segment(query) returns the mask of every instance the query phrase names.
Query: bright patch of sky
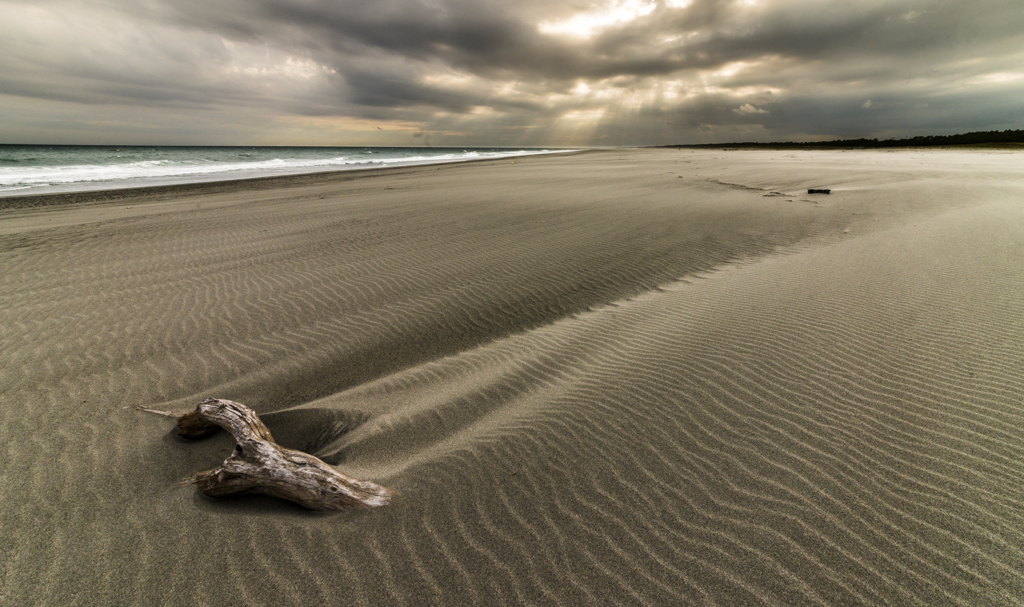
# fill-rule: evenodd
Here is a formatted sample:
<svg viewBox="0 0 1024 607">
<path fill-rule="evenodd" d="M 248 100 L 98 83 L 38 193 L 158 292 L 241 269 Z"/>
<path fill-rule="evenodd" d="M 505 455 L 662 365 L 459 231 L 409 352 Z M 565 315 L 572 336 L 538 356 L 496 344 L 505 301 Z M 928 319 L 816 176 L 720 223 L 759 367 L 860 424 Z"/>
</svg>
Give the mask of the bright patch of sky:
<svg viewBox="0 0 1024 607">
<path fill-rule="evenodd" d="M 566 35 L 581 38 L 588 38 L 609 27 L 624 24 L 650 14 L 658 5 L 654 2 L 643 0 L 620 0 L 589 11 L 578 13 L 567 19 L 559 21 L 544 21 L 537 27 L 542 33 L 554 35 Z M 683 5 L 688 3 L 679 2 Z"/>
</svg>

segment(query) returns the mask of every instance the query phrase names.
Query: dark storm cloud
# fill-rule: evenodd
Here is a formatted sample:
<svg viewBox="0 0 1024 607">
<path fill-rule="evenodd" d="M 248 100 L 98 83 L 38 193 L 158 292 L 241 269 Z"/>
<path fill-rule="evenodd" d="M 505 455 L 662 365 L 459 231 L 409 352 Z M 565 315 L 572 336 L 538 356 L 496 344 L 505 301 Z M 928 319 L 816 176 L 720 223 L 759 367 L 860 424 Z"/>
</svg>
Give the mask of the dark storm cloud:
<svg viewBox="0 0 1024 607">
<path fill-rule="evenodd" d="M 519 4 L 514 12 L 502 2 L 448 0 L 436 2 L 400 0 L 358 2 L 267 0 L 210 3 L 188 0 L 171 3 L 155 13 L 165 18 L 173 15 L 180 23 L 221 34 L 345 55 L 381 51 L 416 61 L 437 60 L 484 74 L 497 75 L 503 71 L 551 78 L 608 77 L 619 75 L 663 75 L 687 68 L 705 68 L 719 63 L 771 53 L 808 60 L 842 60 L 852 57 L 947 55 L 987 46 L 987 41 L 1003 44 L 1022 39 L 1020 4 L 1014 0 L 992 0 L 968 3 L 950 2 L 873 3 L 869 2 L 766 2 L 745 10 L 732 1 L 697 0 L 682 9 L 661 5 L 650 14 L 582 43 L 541 34 L 536 26 L 550 11 L 547 4 Z M 695 35 L 695 42 L 666 46 L 655 43 L 658 35 Z"/>
<path fill-rule="evenodd" d="M 41 99 L 60 103 L 123 106 L 128 121 L 135 107 L 195 108 L 197 124 L 205 111 L 232 109 L 281 120 L 300 120 L 302 116 L 391 122 L 407 130 L 428 131 L 453 143 L 639 144 L 705 140 L 735 133 L 770 138 L 891 135 L 1022 126 L 1019 98 L 1024 90 L 1024 18 L 1018 0 L 930 1 L 693 0 L 687 4 L 668 0 L 596 0 L 589 2 L 462 0 L 221 0 L 111 0 L 92 2 L 0 2 L 0 98 Z"/>
</svg>

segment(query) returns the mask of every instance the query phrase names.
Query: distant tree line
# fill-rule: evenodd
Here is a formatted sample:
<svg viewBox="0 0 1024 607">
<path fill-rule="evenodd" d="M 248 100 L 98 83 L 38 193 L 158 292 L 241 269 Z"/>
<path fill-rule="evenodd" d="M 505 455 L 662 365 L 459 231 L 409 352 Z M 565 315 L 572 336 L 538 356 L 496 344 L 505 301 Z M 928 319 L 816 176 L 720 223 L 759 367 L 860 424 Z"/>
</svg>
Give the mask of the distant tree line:
<svg viewBox="0 0 1024 607">
<path fill-rule="evenodd" d="M 919 136 L 908 138 L 882 140 L 865 138 L 812 142 L 755 142 L 674 145 L 660 146 L 675 148 L 722 148 L 729 147 L 762 148 L 877 148 L 912 147 L 993 144 L 1024 144 L 1024 130 L 1006 130 L 1002 131 L 986 131 L 944 136 Z"/>
</svg>

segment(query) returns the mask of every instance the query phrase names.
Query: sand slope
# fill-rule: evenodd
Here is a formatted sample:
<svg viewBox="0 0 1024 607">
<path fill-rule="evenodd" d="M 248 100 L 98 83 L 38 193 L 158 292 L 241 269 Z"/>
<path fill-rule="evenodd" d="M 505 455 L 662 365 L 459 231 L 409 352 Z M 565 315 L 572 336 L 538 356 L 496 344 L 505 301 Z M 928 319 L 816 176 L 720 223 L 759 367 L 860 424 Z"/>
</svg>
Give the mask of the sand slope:
<svg viewBox="0 0 1024 607">
<path fill-rule="evenodd" d="M 351 175 L 149 191 L 132 198 L 0 210 L 1 445 L 0 605 L 431 604 L 1015 604 L 1024 594 L 1024 364 L 1024 196 L 1024 166 L 1012 152 L 742 152 L 629 150 Z M 137 404 L 184 411 L 206 395 L 239 400 L 259 411 L 281 444 L 310 451 L 355 476 L 380 482 L 401 492 L 387 508 L 322 516 L 264 497 L 208 500 L 176 481 L 217 464 L 231 447 L 226 436 L 190 444 L 172 437 L 167 420 L 124 410 Z M 833 186 L 831 197 L 807 197 L 806 186 Z"/>
</svg>

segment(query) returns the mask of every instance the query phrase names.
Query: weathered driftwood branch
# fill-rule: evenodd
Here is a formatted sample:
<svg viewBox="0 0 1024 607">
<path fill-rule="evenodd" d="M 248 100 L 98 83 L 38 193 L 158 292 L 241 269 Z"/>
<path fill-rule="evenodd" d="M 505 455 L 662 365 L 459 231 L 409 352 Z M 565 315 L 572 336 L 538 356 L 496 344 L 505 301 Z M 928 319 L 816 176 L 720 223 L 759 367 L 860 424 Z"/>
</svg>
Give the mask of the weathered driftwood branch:
<svg viewBox="0 0 1024 607">
<path fill-rule="evenodd" d="M 177 419 L 179 436 L 197 438 L 214 432 L 218 426 L 231 433 L 237 442 L 235 449 L 220 467 L 196 474 L 187 481 L 196 484 L 204 494 L 216 497 L 246 493 L 257 493 L 288 499 L 313 510 L 337 510 L 347 508 L 370 508 L 388 504 L 392 494 L 391 490 L 370 482 L 356 480 L 342 474 L 316 457 L 300 451 L 285 448 L 275 443 L 268 429 L 253 411 L 244 405 L 232 401 L 210 398 L 199 403 L 194 411 L 180 416 L 165 412 L 141 407 L 136 409 Z"/>
</svg>

